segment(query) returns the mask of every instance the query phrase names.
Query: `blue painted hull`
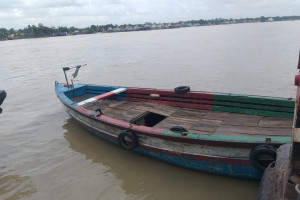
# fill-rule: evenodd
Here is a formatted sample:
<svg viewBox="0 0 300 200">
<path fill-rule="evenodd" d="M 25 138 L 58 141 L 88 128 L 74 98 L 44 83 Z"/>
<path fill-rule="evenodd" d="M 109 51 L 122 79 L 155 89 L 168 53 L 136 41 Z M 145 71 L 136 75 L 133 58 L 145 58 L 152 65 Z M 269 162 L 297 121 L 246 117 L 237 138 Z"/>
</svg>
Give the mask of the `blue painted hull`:
<svg viewBox="0 0 300 200">
<path fill-rule="evenodd" d="M 189 169 L 205 172 L 221 175 L 230 176 L 240 178 L 260 180 L 263 174 L 263 173 L 257 170 L 250 165 L 242 165 L 223 163 L 217 162 L 213 162 L 201 160 L 196 160 L 179 157 L 155 151 L 147 150 L 149 149 L 144 149 L 137 147 L 134 151 L 149 157 L 165 162 Z M 93 134 L 107 141 L 120 146 L 117 139 L 113 139 L 105 136 L 105 135 L 98 131 L 81 123 L 85 128 Z"/>
<path fill-rule="evenodd" d="M 239 142 L 235 143 L 241 146 L 234 148 L 229 145 L 225 146 L 221 144 L 217 145 L 206 146 L 206 143 L 186 143 L 180 139 L 177 141 L 168 143 L 168 138 L 162 138 L 158 136 L 166 137 L 166 135 L 154 135 L 154 137 L 148 135 L 145 140 L 143 137 L 144 133 L 136 130 L 134 132 L 141 136 L 139 139 L 139 145 L 134 150 L 135 152 L 172 164 L 194 170 L 211 173 L 242 178 L 259 180 L 262 176 L 262 172 L 255 169 L 250 163 L 248 155 L 249 155 L 250 149 L 241 145 Z M 106 92 L 103 90 L 114 90 L 119 87 L 107 87 L 103 86 L 99 87 L 90 87 L 84 88 L 82 84 L 75 87 L 75 91 L 64 88 L 61 84 L 57 84 L 56 88 L 58 96 L 64 105 L 68 113 L 76 120 L 91 132 L 109 142 L 119 145 L 118 140 L 118 135 L 122 130 L 126 130 L 121 123 L 118 125 L 114 125 L 108 121 L 104 123 L 87 110 L 80 110 L 80 106 L 71 100 L 75 95 L 83 95 L 89 89 L 89 94 L 101 94 Z M 189 146 L 189 150 L 182 151 L 178 145 Z M 121 95 L 116 97 L 116 99 L 122 101 L 126 100 L 126 96 Z M 146 141 L 155 139 L 153 143 Z M 158 147 L 155 142 L 161 142 Z M 201 151 L 202 147 L 206 151 Z M 257 139 L 261 139 L 258 136 Z"/>
</svg>

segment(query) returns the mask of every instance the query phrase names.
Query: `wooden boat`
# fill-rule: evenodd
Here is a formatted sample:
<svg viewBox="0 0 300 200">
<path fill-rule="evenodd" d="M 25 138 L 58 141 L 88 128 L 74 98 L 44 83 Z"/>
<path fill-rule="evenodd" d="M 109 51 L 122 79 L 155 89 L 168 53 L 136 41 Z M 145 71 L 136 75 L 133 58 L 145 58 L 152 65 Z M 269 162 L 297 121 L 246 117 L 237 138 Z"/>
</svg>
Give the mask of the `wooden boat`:
<svg viewBox="0 0 300 200">
<path fill-rule="evenodd" d="M 282 98 L 201 92 L 191 92 L 187 86 L 178 87 L 174 90 L 164 90 L 79 84 L 69 85 L 55 82 L 56 93 L 66 111 L 77 121 L 88 130 L 96 135 L 125 149 L 137 152 L 153 158 L 180 166 L 195 170 L 223 175 L 252 179 L 260 179 L 264 170 L 268 164 L 276 159 L 276 150 L 280 145 L 291 142 L 292 124 L 294 113 L 295 100 Z"/>
</svg>

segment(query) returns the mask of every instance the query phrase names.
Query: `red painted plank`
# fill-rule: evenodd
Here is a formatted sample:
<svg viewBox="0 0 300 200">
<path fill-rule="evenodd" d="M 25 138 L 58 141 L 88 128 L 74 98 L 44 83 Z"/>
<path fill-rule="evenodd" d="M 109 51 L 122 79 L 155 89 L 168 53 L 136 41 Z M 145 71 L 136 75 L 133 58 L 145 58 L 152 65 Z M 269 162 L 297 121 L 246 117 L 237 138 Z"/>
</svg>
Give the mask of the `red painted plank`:
<svg viewBox="0 0 300 200">
<path fill-rule="evenodd" d="M 299 54 L 298 65 L 298 69 L 300 69 L 300 51 Z"/>
<path fill-rule="evenodd" d="M 114 95 L 116 94 L 112 92 L 108 92 L 94 97 L 93 97 L 80 102 L 78 102 L 78 105 L 82 106 L 82 105 L 93 102 L 95 101 L 104 99 Z"/>
<path fill-rule="evenodd" d="M 98 100 L 99 100 L 110 97 L 110 96 L 114 96 L 116 94 L 112 92 L 108 92 L 94 97 L 92 98 L 94 98 Z"/>
<path fill-rule="evenodd" d="M 300 80 L 300 75 L 296 75 L 295 77 L 295 81 L 294 82 L 295 86 L 299 86 Z"/>
<path fill-rule="evenodd" d="M 92 115 L 96 113 L 92 111 L 85 108 L 81 106 L 77 107 L 75 109 L 80 112 L 86 115 Z"/>
<path fill-rule="evenodd" d="M 171 106 L 181 107 L 184 108 L 192 108 L 197 109 L 210 110 L 212 109 L 212 105 L 208 105 L 198 104 L 188 103 L 176 102 L 166 101 L 151 99 L 145 99 L 137 98 L 127 97 L 127 101 L 144 102 L 154 103 L 163 104 Z"/>
<path fill-rule="evenodd" d="M 188 98 L 169 97 L 169 96 L 152 97 L 149 95 L 132 94 L 128 94 L 127 97 L 134 98 L 139 98 L 148 99 L 157 100 L 174 101 L 187 103 L 191 103 L 208 104 L 213 104 L 213 101 L 207 100 L 194 99 Z"/>
<path fill-rule="evenodd" d="M 131 93 L 138 94 L 156 94 L 168 96 L 177 97 L 195 98 L 202 99 L 208 99 L 212 100 L 213 98 L 213 93 L 201 92 L 190 92 L 183 94 L 178 94 L 173 91 L 169 90 L 162 90 L 148 89 L 130 88 L 131 89 L 127 89 L 127 94 L 133 94 Z"/>
</svg>

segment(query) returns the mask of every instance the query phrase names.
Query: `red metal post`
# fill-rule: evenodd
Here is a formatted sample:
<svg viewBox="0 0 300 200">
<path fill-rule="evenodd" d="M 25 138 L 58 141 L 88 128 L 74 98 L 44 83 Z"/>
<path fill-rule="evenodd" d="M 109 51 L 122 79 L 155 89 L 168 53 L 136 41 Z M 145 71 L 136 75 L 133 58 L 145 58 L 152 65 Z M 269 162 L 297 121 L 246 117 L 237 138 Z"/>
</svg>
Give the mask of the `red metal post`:
<svg viewBox="0 0 300 200">
<path fill-rule="evenodd" d="M 300 51 L 299 54 L 298 65 L 298 69 L 300 69 Z"/>
</svg>

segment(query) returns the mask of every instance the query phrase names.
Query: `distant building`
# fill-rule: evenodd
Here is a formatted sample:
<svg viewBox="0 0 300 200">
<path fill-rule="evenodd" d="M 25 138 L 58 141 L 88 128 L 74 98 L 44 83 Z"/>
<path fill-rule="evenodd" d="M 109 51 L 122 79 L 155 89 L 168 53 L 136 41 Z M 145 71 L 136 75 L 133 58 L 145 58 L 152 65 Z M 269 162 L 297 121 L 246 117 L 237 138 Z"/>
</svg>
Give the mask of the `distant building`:
<svg viewBox="0 0 300 200">
<path fill-rule="evenodd" d="M 15 38 L 15 36 L 16 35 L 12 34 L 8 36 L 7 35 L 7 39 L 11 40 Z"/>
<path fill-rule="evenodd" d="M 159 23 L 161 24 L 158 24 L 157 27 L 156 25 L 157 29 L 161 29 L 164 28 L 163 24 Z"/>
<path fill-rule="evenodd" d="M 150 30 L 151 29 L 151 25 L 145 23 L 144 28 L 146 30 Z"/>
</svg>

